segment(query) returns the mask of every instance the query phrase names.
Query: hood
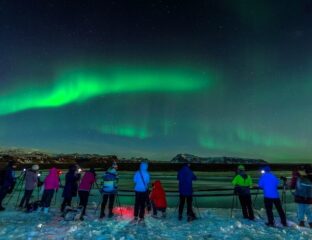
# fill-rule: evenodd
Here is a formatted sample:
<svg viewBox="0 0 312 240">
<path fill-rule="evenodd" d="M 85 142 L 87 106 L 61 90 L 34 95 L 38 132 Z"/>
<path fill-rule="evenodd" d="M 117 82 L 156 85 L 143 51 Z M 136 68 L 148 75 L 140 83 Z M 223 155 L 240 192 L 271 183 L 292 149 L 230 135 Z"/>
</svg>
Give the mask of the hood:
<svg viewBox="0 0 312 240">
<path fill-rule="evenodd" d="M 148 163 L 144 162 L 143 161 L 140 165 L 140 170 L 143 171 L 147 171 L 148 169 Z"/>
<path fill-rule="evenodd" d="M 49 174 L 54 175 L 58 175 L 58 170 L 54 167 L 49 170 Z"/>
<path fill-rule="evenodd" d="M 111 167 L 106 171 L 109 173 L 116 174 L 117 172 L 115 168 Z"/>
<path fill-rule="evenodd" d="M 156 180 L 153 184 L 154 187 L 158 189 L 163 187 L 162 186 L 160 180 Z"/>
<path fill-rule="evenodd" d="M 246 180 L 248 176 L 247 175 L 245 172 L 246 171 L 239 171 L 239 175 L 244 179 Z"/>
</svg>

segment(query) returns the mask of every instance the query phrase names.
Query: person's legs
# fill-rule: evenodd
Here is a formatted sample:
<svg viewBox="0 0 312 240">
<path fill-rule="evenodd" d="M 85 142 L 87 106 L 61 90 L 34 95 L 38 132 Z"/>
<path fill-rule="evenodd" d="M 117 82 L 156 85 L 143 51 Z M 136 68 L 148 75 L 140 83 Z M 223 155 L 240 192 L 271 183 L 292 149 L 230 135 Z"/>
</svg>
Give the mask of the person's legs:
<svg viewBox="0 0 312 240">
<path fill-rule="evenodd" d="M 301 226 L 303 225 L 304 227 L 304 223 L 305 209 L 305 204 L 298 203 L 297 206 L 297 216 L 300 227 Z"/>
<path fill-rule="evenodd" d="M 139 203 L 140 201 L 139 208 L 139 217 L 140 219 L 144 219 L 145 212 L 146 200 L 147 196 L 147 192 L 141 192 L 140 195 Z"/>
<path fill-rule="evenodd" d="M 115 194 L 110 194 L 109 197 L 109 217 L 112 217 L 113 215 L 113 210 L 115 199 Z"/>
<path fill-rule="evenodd" d="M 41 206 L 44 207 L 47 205 L 47 190 L 44 190 L 41 200 Z"/>
<path fill-rule="evenodd" d="M 248 218 L 247 204 L 247 200 L 245 195 L 239 195 L 238 198 L 239 196 L 240 205 L 241 203 L 242 213 L 244 218 Z"/>
<path fill-rule="evenodd" d="M 264 203 L 267 215 L 268 221 L 268 225 L 274 225 L 274 224 L 273 209 L 272 211 L 273 207 L 273 200 L 268 198 L 264 198 Z"/>
<path fill-rule="evenodd" d="M 284 211 L 282 207 L 280 199 L 274 199 L 274 204 L 277 210 L 280 217 L 281 223 L 285 226 L 287 225 L 286 216 Z"/>
<path fill-rule="evenodd" d="M 248 217 L 250 220 L 254 220 L 254 215 L 252 203 L 251 195 L 247 195 L 246 198 L 246 205 L 248 213 Z"/>
<path fill-rule="evenodd" d="M 151 201 L 152 210 L 153 212 L 153 216 L 157 216 L 157 209 L 155 205 L 154 201 Z"/>
<path fill-rule="evenodd" d="M 101 206 L 100 218 L 103 218 L 105 215 L 105 209 L 108 199 L 109 195 L 108 197 L 108 194 L 103 194 L 103 198 Z"/>
<path fill-rule="evenodd" d="M 54 190 L 47 190 L 46 202 L 45 207 L 48 208 L 50 207 L 52 199 L 54 194 Z"/>
<path fill-rule="evenodd" d="M 186 197 L 181 195 L 180 194 L 179 209 L 179 219 L 182 218 L 183 211 Z"/>
<path fill-rule="evenodd" d="M 25 199 L 25 206 L 26 208 L 29 204 L 29 202 L 31 198 L 33 191 L 34 190 L 25 190 L 25 196 L 26 194 Z"/>
<path fill-rule="evenodd" d="M 88 201 L 89 193 L 88 191 L 80 191 L 78 192 L 80 200 L 79 206 L 82 206 L 83 208 L 82 215 L 85 215 L 87 205 Z"/>
<path fill-rule="evenodd" d="M 139 192 L 135 192 L 135 197 L 134 212 L 134 218 L 137 218 L 139 213 Z"/>
<path fill-rule="evenodd" d="M 191 196 L 187 196 L 186 201 L 187 199 L 187 216 L 191 217 L 195 217 L 195 215 L 192 208 L 192 203 L 193 197 Z"/>
<path fill-rule="evenodd" d="M 306 211 L 305 211 L 309 225 L 310 225 L 311 228 L 312 226 L 312 206 L 311 204 L 307 204 L 306 207 Z"/>
</svg>

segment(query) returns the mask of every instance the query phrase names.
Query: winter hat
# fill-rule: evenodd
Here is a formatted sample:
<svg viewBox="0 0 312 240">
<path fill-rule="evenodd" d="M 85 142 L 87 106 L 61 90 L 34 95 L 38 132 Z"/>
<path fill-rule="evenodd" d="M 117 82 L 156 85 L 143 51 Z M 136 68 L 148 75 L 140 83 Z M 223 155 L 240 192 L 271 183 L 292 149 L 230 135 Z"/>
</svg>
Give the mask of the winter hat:
<svg viewBox="0 0 312 240">
<path fill-rule="evenodd" d="M 116 162 L 113 162 L 112 165 L 113 168 L 117 168 L 118 166 Z"/>
<path fill-rule="evenodd" d="M 271 170 L 272 169 L 268 166 L 266 166 L 262 169 L 266 172 L 270 172 Z"/>
<path fill-rule="evenodd" d="M 244 165 L 239 165 L 237 169 L 241 171 L 245 171 L 245 169 Z"/>
<path fill-rule="evenodd" d="M 39 170 L 39 166 L 36 164 L 32 166 L 32 170 L 37 171 Z"/>
</svg>

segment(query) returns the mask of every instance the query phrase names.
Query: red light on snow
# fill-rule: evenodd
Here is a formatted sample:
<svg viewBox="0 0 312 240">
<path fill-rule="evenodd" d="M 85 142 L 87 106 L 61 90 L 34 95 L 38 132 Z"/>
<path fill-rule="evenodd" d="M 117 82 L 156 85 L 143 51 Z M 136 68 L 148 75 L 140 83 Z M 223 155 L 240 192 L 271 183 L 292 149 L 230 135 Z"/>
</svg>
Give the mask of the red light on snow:
<svg viewBox="0 0 312 240">
<path fill-rule="evenodd" d="M 115 207 L 113 210 L 113 212 L 115 215 L 122 216 L 122 218 L 127 219 L 132 219 L 134 215 L 134 211 L 132 207 L 124 207 L 120 206 L 122 207 Z"/>
</svg>

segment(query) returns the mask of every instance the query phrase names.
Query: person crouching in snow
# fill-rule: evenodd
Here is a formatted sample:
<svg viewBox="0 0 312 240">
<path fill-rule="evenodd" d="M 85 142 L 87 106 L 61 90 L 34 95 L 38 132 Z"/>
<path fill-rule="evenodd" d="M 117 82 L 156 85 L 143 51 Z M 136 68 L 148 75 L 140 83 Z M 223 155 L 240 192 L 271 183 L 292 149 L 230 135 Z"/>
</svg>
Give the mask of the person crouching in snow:
<svg viewBox="0 0 312 240">
<path fill-rule="evenodd" d="M 153 186 L 152 190 L 150 194 L 150 199 L 152 207 L 153 215 L 151 216 L 156 217 L 157 217 L 157 211 L 161 211 L 162 212 L 162 216 L 163 218 L 166 217 L 166 210 L 167 206 L 166 195 L 161 183 L 160 180 L 156 180 L 152 185 Z"/>
<path fill-rule="evenodd" d="M 78 188 L 78 181 L 80 180 L 81 174 L 79 173 L 77 165 L 73 165 L 71 166 L 70 166 L 65 178 L 65 185 L 62 196 L 63 196 L 64 199 L 62 204 L 61 207 L 61 212 L 64 212 L 66 206 L 69 206 L 70 208 L 71 204 L 72 198 L 77 196 Z"/>
<path fill-rule="evenodd" d="M 232 182 L 233 186 L 234 184 L 234 188 L 235 194 L 237 194 L 239 198 L 241 204 L 243 216 L 246 219 L 254 220 L 254 216 L 251 197 L 250 190 L 252 186 L 252 180 L 249 174 L 248 176 L 245 171 L 245 167 L 243 165 L 239 165 L 237 170 L 237 174 L 234 178 Z"/>
<path fill-rule="evenodd" d="M 39 166 L 37 165 L 33 165 L 32 168 L 26 170 L 25 177 L 25 188 L 24 195 L 21 200 L 19 207 L 22 208 L 27 207 L 29 204 L 30 199 L 32 195 L 34 189 L 37 187 L 38 183 L 38 174 Z"/>
<path fill-rule="evenodd" d="M 79 186 L 78 193 L 80 200 L 79 206 L 83 207 L 82 214 L 82 216 L 85 215 L 88 202 L 89 195 L 93 184 L 95 183 L 96 179 L 96 174 L 94 168 L 90 168 L 90 170 L 85 172 L 84 176 L 83 176 Z"/>
<path fill-rule="evenodd" d="M 49 208 L 55 191 L 57 191 L 59 187 L 59 177 L 58 170 L 55 168 L 51 168 L 47 177 L 45 178 L 44 183 L 44 190 L 43 195 L 41 201 L 41 205 L 44 210 L 44 213 L 48 213 L 49 212 Z"/>
<path fill-rule="evenodd" d="M 105 217 L 105 208 L 108 201 L 109 201 L 108 205 L 108 209 L 109 211 L 108 216 L 109 218 L 113 217 L 113 210 L 115 199 L 117 192 L 117 187 L 118 175 L 117 171 L 118 167 L 117 163 L 114 162 L 111 167 L 107 170 L 103 177 L 104 181 L 102 191 L 103 189 L 103 200 L 101 205 L 101 209 L 100 216 L 101 219 Z"/>
</svg>

